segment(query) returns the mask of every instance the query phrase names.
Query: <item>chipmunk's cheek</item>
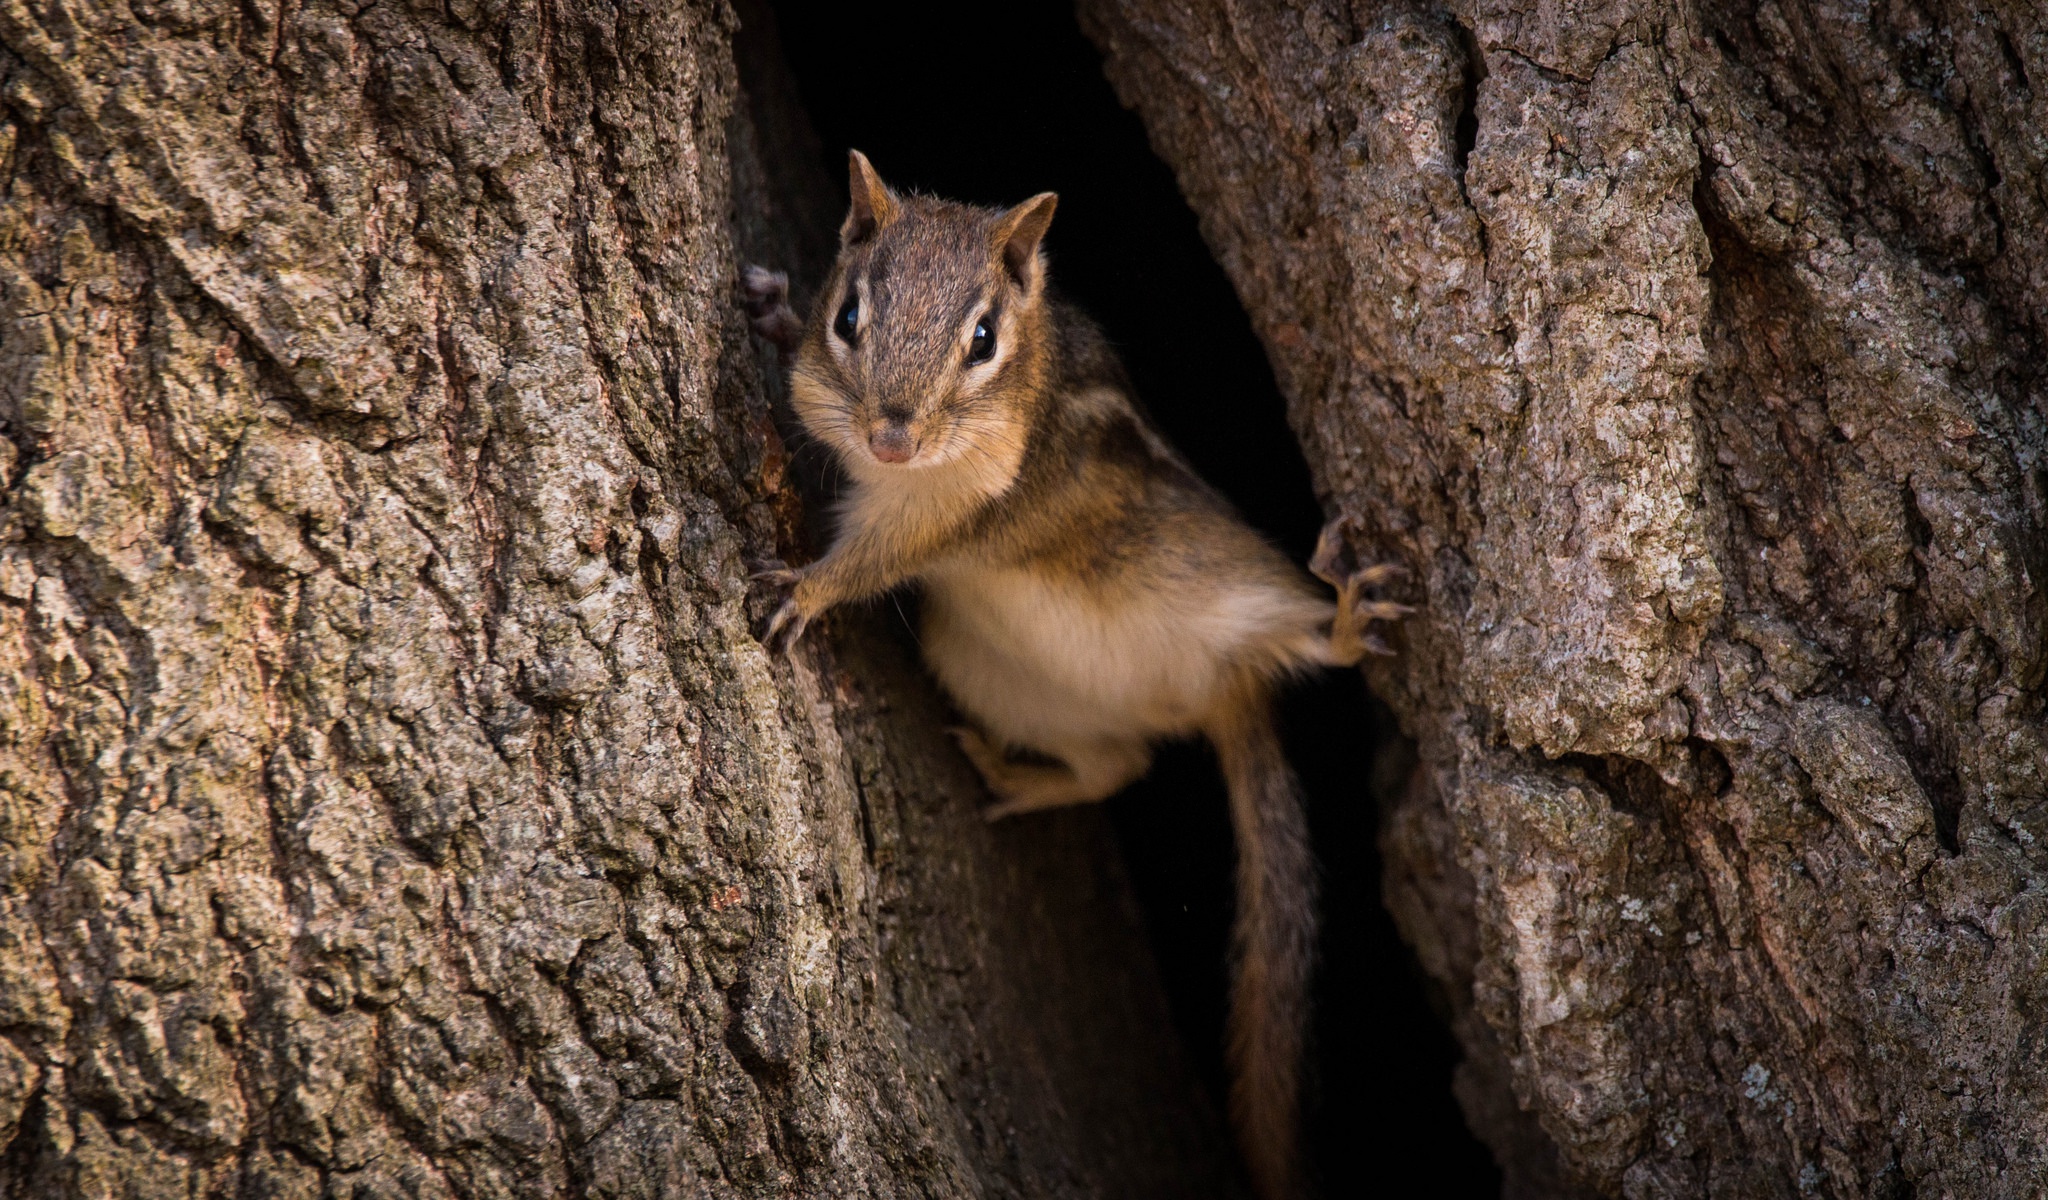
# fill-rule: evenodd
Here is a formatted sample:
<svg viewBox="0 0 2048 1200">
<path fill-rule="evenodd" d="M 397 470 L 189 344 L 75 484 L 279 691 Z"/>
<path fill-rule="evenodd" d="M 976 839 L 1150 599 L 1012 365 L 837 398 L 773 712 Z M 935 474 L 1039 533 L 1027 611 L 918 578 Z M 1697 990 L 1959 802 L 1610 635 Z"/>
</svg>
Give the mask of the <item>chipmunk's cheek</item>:
<svg viewBox="0 0 2048 1200">
<path fill-rule="evenodd" d="M 919 448 L 913 465 L 920 467 L 929 467 L 941 465 L 954 457 L 955 449 L 950 433 L 945 427 L 934 424 L 923 431 L 919 439 Z"/>
</svg>

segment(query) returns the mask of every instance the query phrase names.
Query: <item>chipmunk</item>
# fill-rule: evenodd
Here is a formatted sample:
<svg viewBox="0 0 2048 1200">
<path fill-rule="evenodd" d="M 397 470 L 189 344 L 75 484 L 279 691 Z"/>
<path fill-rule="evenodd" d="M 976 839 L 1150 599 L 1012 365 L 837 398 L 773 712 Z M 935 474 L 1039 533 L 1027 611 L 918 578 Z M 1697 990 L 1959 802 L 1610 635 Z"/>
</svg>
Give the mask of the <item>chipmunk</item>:
<svg viewBox="0 0 2048 1200">
<path fill-rule="evenodd" d="M 1327 526 L 1309 569 L 1339 590 L 1334 603 L 1191 471 L 1139 410 L 1117 357 L 1089 319 L 1051 296 L 1042 244 L 1058 198 L 1045 192 L 1003 212 L 892 191 L 857 150 L 850 155 L 851 201 L 837 258 L 807 323 L 789 307 L 786 276 L 750 267 L 744 280 L 753 328 L 783 349 L 793 409 L 806 431 L 833 452 L 849 483 L 830 550 L 805 568 L 767 570 L 755 578 L 788 590 L 762 639 L 781 653 L 825 610 L 915 581 L 923 587 L 922 652 L 940 683 L 975 725 L 952 732 L 995 798 L 989 819 L 1103 800 L 1146 772 L 1156 740 L 1199 733 L 1213 744 L 1227 782 L 1239 859 L 1229 1042 L 1232 1120 L 1260 1197 L 1277 1200 L 1299 1192 L 1298 1083 L 1316 931 L 1316 884 L 1302 801 L 1273 724 L 1271 694 L 1287 677 L 1387 650 L 1368 625 L 1409 610 L 1365 595 L 1396 568 L 1352 569 L 1343 522 Z"/>
</svg>

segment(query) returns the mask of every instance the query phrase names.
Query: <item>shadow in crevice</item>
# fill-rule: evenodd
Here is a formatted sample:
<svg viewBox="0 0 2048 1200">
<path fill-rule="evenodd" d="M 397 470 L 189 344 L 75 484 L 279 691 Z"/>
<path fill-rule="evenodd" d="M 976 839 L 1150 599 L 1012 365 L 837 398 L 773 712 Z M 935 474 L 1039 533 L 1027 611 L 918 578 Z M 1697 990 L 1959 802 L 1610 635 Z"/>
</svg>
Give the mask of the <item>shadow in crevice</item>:
<svg viewBox="0 0 2048 1200">
<path fill-rule="evenodd" d="M 834 178 L 843 177 L 845 148 L 863 149 L 891 184 L 978 203 L 1011 203 L 1045 189 L 1062 195 L 1047 246 L 1060 289 L 1093 314 L 1119 346 L 1143 402 L 1203 475 L 1299 562 L 1311 551 L 1323 517 L 1262 349 L 1165 165 L 1151 153 L 1137 118 L 1119 106 L 1071 12 L 1054 5 L 949 10 L 943 22 L 909 7 L 784 5 L 779 5 L 780 41 Z M 1408 1171 L 1426 1172 L 1432 1197 L 1499 1196 L 1500 1180 L 1485 1149 L 1466 1131 L 1450 1089 L 1457 1049 L 1380 900 L 1380 865 L 1371 775 L 1378 755 L 1398 734 L 1355 673 L 1336 673 L 1300 687 L 1282 705 L 1289 750 L 1306 789 L 1324 878 L 1325 922 L 1315 1058 L 1314 1151 L 1330 1198 L 1379 1193 Z M 1165 746 L 1151 775 L 1109 804 L 1181 1037 L 1213 1097 L 1220 1099 L 1232 850 L 1221 781 L 1203 747 Z"/>
</svg>

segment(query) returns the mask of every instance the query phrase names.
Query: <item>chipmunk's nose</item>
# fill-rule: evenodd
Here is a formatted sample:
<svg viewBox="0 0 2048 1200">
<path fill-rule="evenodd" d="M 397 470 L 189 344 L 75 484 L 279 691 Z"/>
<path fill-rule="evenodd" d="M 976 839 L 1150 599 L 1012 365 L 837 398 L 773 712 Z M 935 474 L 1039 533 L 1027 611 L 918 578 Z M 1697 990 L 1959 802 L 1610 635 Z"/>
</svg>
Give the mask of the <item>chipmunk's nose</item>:
<svg viewBox="0 0 2048 1200">
<path fill-rule="evenodd" d="M 872 428 L 869 439 L 870 450 L 877 460 L 884 463 L 897 464 L 908 462 L 915 455 L 915 441 L 904 422 L 893 420 L 878 421 Z"/>
</svg>

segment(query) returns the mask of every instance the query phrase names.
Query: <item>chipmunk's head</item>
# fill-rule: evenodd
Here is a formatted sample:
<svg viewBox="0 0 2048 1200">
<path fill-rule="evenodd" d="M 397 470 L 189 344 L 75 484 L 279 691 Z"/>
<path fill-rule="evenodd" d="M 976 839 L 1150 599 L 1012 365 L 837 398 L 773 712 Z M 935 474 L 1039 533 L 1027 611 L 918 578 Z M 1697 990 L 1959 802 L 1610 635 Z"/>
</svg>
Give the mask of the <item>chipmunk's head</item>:
<svg viewBox="0 0 2048 1200">
<path fill-rule="evenodd" d="M 1045 311 L 1046 271 L 1040 244 L 1054 211 L 1057 196 L 1046 192 L 1003 212 L 894 192 L 883 183 L 863 154 L 850 154 L 851 204 L 841 232 L 842 245 L 792 374 L 792 400 L 807 428 L 832 444 L 857 477 L 961 462 L 1006 459 L 1014 470 L 1046 377 L 1050 355 Z"/>
</svg>

